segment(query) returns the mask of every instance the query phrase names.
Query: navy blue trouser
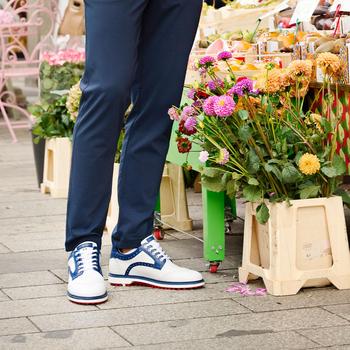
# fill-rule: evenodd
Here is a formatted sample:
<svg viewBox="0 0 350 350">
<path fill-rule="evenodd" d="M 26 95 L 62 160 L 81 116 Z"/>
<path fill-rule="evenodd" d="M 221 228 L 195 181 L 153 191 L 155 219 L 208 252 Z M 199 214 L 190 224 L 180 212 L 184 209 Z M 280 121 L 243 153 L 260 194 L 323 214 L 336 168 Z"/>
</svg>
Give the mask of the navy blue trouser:
<svg viewBox="0 0 350 350">
<path fill-rule="evenodd" d="M 118 223 L 112 235 L 113 248 L 133 248 L 139 246 L 141 241 L 152 232 L 153 213 L 158 193 L 166 155 L 168 149 L 172 123 L 167 114 L 168 108 L 180 102 L 188 58 L 197 28 L 201 8 L 202 0 L 85 0 L 86 38 L 86 67 L 81 83 L 82 95 L 77 122 L 74 130 L 72 163 L 67 213 L 66 240 L 66 250 L 72 250 L 80 243 L 88 240 L 93 241 L 100 245 L 110 199 L 114 160 L 119 134 L 123 126 L 124 114 L 131 100 L 134 106 L 126 123 L 126 134 L 123 146 L 118 185 L 119 215 Z"/>
</svg>

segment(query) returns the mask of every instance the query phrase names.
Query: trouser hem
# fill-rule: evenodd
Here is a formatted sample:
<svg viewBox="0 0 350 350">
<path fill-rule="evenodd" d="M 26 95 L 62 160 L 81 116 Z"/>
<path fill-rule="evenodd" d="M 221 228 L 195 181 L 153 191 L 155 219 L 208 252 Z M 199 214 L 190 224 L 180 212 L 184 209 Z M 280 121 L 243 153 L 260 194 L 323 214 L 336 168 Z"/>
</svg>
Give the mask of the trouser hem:
<svg viewBox="0 0 350 350">
<path fill-rule="evenodd" d="M 97 237 L 96 234 L 90 234 L 85 236 L 84 236 L 73 241 L 68 243 L 67 241 L 65 244 L 65 249 L 67 252 L 73 250 L 80 244 L 87 241 L 91 241 L 97 244 L 99 250 L 100 248 L 101 250 L 101 237 Z"/>
</svg>

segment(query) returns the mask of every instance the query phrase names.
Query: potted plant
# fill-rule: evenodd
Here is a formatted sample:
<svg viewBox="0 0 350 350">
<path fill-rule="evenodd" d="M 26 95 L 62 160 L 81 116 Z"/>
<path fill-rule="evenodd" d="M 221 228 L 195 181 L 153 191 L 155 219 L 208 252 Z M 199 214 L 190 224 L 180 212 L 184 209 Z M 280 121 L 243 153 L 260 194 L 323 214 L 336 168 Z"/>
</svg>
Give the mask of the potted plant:
<svg viewBox="0 0 350 350">
<path fill-rule="evenodd" d="M 67 96 L 63 95 L 50 103 L 44 102 L 40 104 L 32 105 L 30 110 L 35 119 L 35 123 L 32 130 L 34 137 L 34 143 L 37 143 L 45 139 L 45 153 L 43 179 L 41 186 L 42 193 L 50 192 L 53 197 L 66 197 L 68 189 L 68 181 L 70 169 L 71 149 L 71 139 L 75 122 L 71 117 L 66 106 L 67 102 Z"/>
<path fill-rule="evenodd" d="M 324 86 L 320 93 L 323 98 L 321 114 L 313 114 L 313 105 L 306 106 L 305 99 L 314 71 L 315 63 L 309 60 L 294 61 L 285 69 L 279 69 L 272 63 L 268 63 L 264 72 L 255 80 L 244 78 L 236 79 L 231 69 L 230 62 L 232 56 L 230 52 L 221 52 L 217 58 L 210 56 L 202 57 L 197 64 L 204 80 L 188 90 L 192 103 L 169 109 L 169 116 L 179 122 L 177 143 L 179 152 L 190 152 L 193 142 L 201 144 L 202 150 L 198 157 L 203 164 L 202 175 L 202 185 L 213 191 L 226 191 L 230 197 L 241 196 L 247 201 L 243 259 L 243 265 L 240 272 L 240 279 L 245 282 L 252 274 L 263 277 L 269 292 L 278 295 L 295 293 L 304 285 L 319 285 L 325 278 L 340 288 L 350 288 L 350 261 L 343 209 L 340 194 L 348 202 L 348 195 L 338 189 L 346 170 L 345 160 L 337 154 L 336 133 L 341 118 L 339 113 L 331 114 L 330 110 L 334 102 L 330 88 L 330 80 L 342 73 L 339 57 L 331 54 L 321 55 L 317 58 L 317 63 L 324 71 Z M 225 67 L 227 71 L 223 79 L 219 79 L 217 72 L 222 72 Z M 292 254 L 292 262 L 283 260 L 288 254 Z M 320 222 L 326 226 L 317 232 L 314 227 L 320 228 Z M 344 272 L 341 266 L 346 267 L 349 272 Z"/>
</svg>

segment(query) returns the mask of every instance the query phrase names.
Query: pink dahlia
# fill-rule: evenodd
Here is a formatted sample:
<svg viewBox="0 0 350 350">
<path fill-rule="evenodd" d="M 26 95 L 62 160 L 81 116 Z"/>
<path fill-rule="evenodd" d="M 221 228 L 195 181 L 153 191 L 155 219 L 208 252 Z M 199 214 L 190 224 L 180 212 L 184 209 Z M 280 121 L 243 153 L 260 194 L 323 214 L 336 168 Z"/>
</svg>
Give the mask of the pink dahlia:
<svg viewBox="0 0 350 350">
<path fill-rule="evenodd" d="M 187 94 L 187 97 L 193 100 L 195 99 L 196 90 L 192 88 L 192 89 L 189 90 Z"/>
<path fill-rule="evenodd" d="M 183 109 L 182 113 L 181 114 L 181 119 L 183 120 L 187 120 L 187 118 L 196 114 L 196 113 L 195 109 L 191 106 L 185 106 Z"/>
<path fill-rule="evenodd" d="M 205 57 L 201 57 L 198 62 L 200 67 L 204 67 L 202 66 L 208 67 L 212 66 L 215 62 L 216 61 L 214 57 L 210 56 L 203 56 Z"/>
<path fill-rule="evenodd" d="M 206 151 L 201 151 L 199 155 L 199 160 L 201 163 L 205 163 L 208 159 L 209 157 L 209 153 Z"/>
<path fill-rule="evenodd" d="M 168 111 L 168 114 L 171 120 L 176 120 L 176 121 L 180 120 L 180 116 L 176 108 L 175 107 L 171 107 Z"/>
<path fill-rule="evenodd" d="M 220 117 L 226 117 L 231 116 L 236 106 L 236 104 L 231 96 L 225 95 L 218 97 L 215 101 L 213 105 L 214 110 L 216 115 Z"/>
<path fill-rule="evenodd" d="M 203 106 L 203 111 L 204 111 L 206 115 L 211 116 L 215 116 L 216 114 L 214 108 L 214 104 L 218 98 L 218 96 L 210 96 L 204 101 Z"/>
<path fill-rule="evenodd" d="M 230 155 L 226 148 L 222 148 L 219 153 L 219 155 L 217 159 L 217 163 L 221 165 L 224 165 L 229 161 L 229 157 Z"/>
<path fill-rule="evenodd" d="M 217 60 L 227 60 L 232 58 L 232 53 L 228 51 L 224 51 L 220 52 L 217 56 Z"/>
<path fill-rule="evenodd" d="M 196 130 L 197 121 L 195 117 L 191 116 L 192 117 L 188 117 L 184 124 L 184 126 L 188 131 L 192 132 Z"/>
</svg>

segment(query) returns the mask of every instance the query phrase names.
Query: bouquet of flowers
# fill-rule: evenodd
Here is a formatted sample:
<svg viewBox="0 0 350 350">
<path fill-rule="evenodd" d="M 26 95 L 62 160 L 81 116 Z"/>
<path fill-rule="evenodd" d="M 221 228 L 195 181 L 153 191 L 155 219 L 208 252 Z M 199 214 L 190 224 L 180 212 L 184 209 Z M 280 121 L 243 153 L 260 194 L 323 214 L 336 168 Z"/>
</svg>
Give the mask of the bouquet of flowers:
<svg viewBox="0 0 350 350">
<path fill-rule="evenodd" d="M 85 62 L 85 52 L 80 50 L 70 49 L 62 50 L 56 52 L 43 52 L 42 57 L 42 62 L 40 66 L 40 96 L 42 101 L 48 102 L 52 102 L 61 95 L 60 91 L 66 93 L 70 88 L 73 85 L 79 81 L 83 75 Z"/>
<path fill-rule="evenodd" d="M 203 163 L 202 174 L 202 185 L 213 191 L 226 191 L 230 197 L 242 195 L 247 201 L 258 202 L 257 219 L 260 223 L 266 223 L 269 218 L 269 212 L 265 201 L 276 202 L 330 196 L 339 193 L 340 177 L 347 171 L 344 159 L 337 154 L 336 131 L 341 120 L 340 113 L 330 114 L 334 102 L 334 95 L 331 91 L 330 82 L 341 73 L 341 66 L 338 56 L 329 53 L 318 55 L 317 65 L 322 68 L 325 82 L 316 99 L 322 99 L 322 114 L 313 113 L 313 101 L 307 105 L 306 96 L 316 63 L 310 60 L 294 61 L 285 69 L 278 68 L 272 63 L 268 63 L 264 72 L 254 80 L 242 77 L 237 80 L 230 66 L 231 52 L 220 52 L 216 58 L 209 56 L 202 57 L 197 63 L 197 67 L 206 79 L 192 87 L 187 93 L 192 103 L 186 103 L 179 108 L 175 107 L 170 108 L 169 115 L 171 119 L 178 121 L 177 142 L 179 153 L 191 152 L 192 143 L 199 143 L 202 149 L 198 159 Z M 224 78 L 220 79 L 217 73 L 224 65 L 228 71 Z"/>
</svg>

